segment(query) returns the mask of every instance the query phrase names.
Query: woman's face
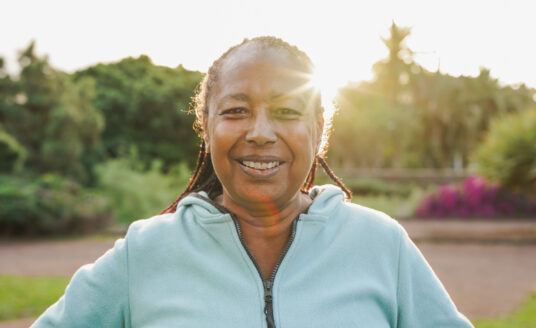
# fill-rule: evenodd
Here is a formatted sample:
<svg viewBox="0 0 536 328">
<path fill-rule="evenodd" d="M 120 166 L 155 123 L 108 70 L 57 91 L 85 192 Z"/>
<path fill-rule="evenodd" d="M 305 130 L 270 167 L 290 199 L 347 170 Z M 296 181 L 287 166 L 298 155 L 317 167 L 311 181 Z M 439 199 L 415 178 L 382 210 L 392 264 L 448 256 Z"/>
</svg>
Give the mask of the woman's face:
<svg viewBox="0 0 536 328">
<path fill-rule="evenodd" d="M 273 50 L 260 49 L 256 46 L 245 45 L 229 56 L 222 65 L 216 82 L 208 99 L 209 111 L 205 128 L 206 140 L 215 172 L 222 184 L 225 197 L 229 197 L 235 204 L 250 206 L 261 203 L 280 207 L 291 201 L 299 194 L 299 190 L 308 174 L 319 146 L 322 132 L 322 119 L 315 115 L 313 96 L 313 90 L 304 90 L 308 80 L 286 56 Z"/>
</svg>

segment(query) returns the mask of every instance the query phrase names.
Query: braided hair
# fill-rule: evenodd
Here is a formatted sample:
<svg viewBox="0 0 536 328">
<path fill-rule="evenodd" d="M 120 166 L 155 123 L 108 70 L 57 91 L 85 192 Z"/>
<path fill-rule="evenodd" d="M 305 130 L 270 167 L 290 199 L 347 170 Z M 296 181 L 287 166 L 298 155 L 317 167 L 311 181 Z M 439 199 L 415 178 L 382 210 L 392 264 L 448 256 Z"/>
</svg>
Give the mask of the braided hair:
<svg viewBox="0 0 536 328">
<path fill-rule="evenodd" d="M 212 163 L 211 157 L 207 151 L 207 147 L 203 137 L 205 123 L 208 116 L 208 102 L 210 93 L 217 81 L 223 63 L 225 59 L 239 48 L 246 44 L 254 43 L 262 48 L 277 50 L 287 54 L 291 60 L 295 61 L 299 65 L 312 72 L 314 67 L 310 58 L 302 51 L 296 47 L 278 38 L 270 36 L 263 36 L 250 39 L 244 39 L 241 43 L 230 48 L 217 59 L 209 69 L 201 83 L 193 100 L 193 110 L 196 116 L 196 120 L 194 124 L 194 128 L 202 140 L 195 168 L 188 185 L 186 189 L 178 196 L 176 200 L 164 209 L 161 214 L 175 212 L 178 203 L 188 194 L 194 192 L 203 191 L 207 192 L 208 196 L 212 199 L 222 194 L 223 190 L 221 183 L 216 175 Z M 348 199 L 351 199 L 352 193 L 335 174 L 329 167 L 324 157 L 328 143 L 324 143 L 323 147 L 313 161 L 312 166 L 306 179 L 301 189 L 304 192 L 308 192 L 313 187 L 317 169 L 319 163 L 325 172 L 343 191 Z M 317 115 L 321 116 L 324 110 L 321 104 L 320 98 L 318 96 L 316 109 Z M 323 137 L 325 140 L 329 134 L 329 129 L 325 129 Z"/>
</svg>

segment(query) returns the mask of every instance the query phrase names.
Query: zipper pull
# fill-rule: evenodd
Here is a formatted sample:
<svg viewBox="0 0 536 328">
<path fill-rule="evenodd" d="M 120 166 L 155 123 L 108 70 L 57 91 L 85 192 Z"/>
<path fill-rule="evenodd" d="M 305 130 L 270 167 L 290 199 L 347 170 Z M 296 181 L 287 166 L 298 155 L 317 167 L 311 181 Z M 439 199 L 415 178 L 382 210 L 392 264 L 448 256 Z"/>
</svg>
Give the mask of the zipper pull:
<svg viewBox="0 0 536 328">
<path fill-rule="evenodd" d="M 272 293 L 271 289 L 273 284 L 271 280 L 265 280 L 264 282 L 265 300 L 266 298 L 267 300 L 268 296 L 271 303 Z"/>
<path fill-rule="evenodd" d="M 268 328 L 275 328 L 275 324 L 273 316 L 272 292 L 272 288 L 273 282 L 270 280 L 266 280 L 262 283 L 264 284 L 265 300 L 265 305 L 264 312 L 266 317 L 267 323 Z"/>
</svg>

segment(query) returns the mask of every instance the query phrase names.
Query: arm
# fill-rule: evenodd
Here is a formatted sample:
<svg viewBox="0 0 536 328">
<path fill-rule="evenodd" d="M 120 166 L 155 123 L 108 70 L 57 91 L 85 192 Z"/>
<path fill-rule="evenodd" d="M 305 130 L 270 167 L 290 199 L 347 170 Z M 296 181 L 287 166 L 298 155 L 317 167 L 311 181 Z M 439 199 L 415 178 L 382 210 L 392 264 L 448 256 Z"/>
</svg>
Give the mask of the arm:
<svg viewBox="0 0 536 328">
<path fill-rule="evenodd" d="M 397 297 L 398 299 L 398 322 L 397 327 L 404 328 L 432 327 L 437 328 L 460 328 L 473 327 L 469 321 L 458 311 L 444 288 L 429 265 L 403 228 L 400 228 L 398 287 Z"/>
<path fill-rule="evenodd" d="M 31 327 L 35 328 L 56 327 L 130 327 L 130 319 L 128 293 L 127 246 L 125 239 L 120 239 L 115 242 L 114 247 L 109 250 L 94 263 L 81 267 L 75 274 L 67 287 L 63 296 L 43 313 Z"/>
</svg>

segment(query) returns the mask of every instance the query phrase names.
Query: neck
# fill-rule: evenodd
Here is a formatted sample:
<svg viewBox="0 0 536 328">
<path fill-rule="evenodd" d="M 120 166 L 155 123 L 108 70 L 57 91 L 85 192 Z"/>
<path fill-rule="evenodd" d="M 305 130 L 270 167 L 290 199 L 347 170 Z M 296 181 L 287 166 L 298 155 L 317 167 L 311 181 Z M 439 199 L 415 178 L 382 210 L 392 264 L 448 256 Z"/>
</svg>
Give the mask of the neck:
<svg viewBox="0 0 536 328">
<path fill-rule="evenodd" d="M 225 193 L 214 200 L 224 206 L 236 215 L 239 221 L 242 230 L 246 239 L 252 239 L 269 241 L 275 239 L 286 238 L 290 233 L 292 222 L 297 216 L 308 208 L 312 201 L 307 195 L 299 192 L 289 201 L 284 204 L 277 205 L 273 202 L 267 201 L 245 205 L 236 203 Z"/>
<path fill-rule="evenodd" d="M 242 235 L 248 247 L 260 269 L 263 279 L 269 279 L 284 250 L 290 239 L 293 219 L 300 213 L 306 210 L 312 201 L 308 196 L 298 192 L 291 200 L 280 206 L 276 206 L 275 202 L 255 202 L 255 204 L 239 204 L 235 202 L 225 193 L 216 199 L 217 202 L 236 214 L 241 227 Z"/>
</svg>

